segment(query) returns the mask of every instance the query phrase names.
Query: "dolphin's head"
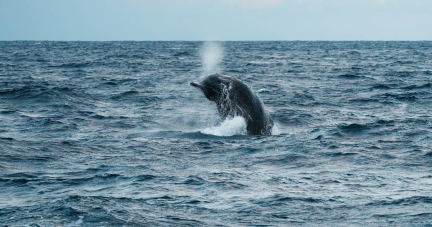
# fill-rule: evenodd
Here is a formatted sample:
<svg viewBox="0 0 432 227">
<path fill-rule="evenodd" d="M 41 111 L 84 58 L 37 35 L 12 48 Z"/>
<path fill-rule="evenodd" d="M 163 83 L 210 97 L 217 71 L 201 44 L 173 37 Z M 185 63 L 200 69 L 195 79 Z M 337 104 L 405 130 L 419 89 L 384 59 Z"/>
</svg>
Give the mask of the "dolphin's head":
<svg viewBox="0 0 432 227">
<path fill-rule="evenodd" d="M 215 101 L 219 98 L 222 93 L 223 86 L 223 82 L 222 75 L 220 74 L 212 74 L 214 75 L 207 76 L 203 81 L 199 83 L 193 82 L 190 83 L 190 85 L 198 88 L 203 92 L 207 99 L 211 101 Z"/>
</svg>

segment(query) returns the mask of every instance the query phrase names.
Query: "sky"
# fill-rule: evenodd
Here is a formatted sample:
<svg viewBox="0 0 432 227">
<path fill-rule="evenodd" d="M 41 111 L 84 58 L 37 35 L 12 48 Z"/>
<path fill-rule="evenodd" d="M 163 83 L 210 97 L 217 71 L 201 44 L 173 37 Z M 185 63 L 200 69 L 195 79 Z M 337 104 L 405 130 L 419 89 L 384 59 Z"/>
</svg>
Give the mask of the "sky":
<svg viewBox="0 0 432 227">
<path fill-rule="evenodd" d="M 432 40 L 432 0 L 0 0 L 0 40 L 60 40 L 69 41 L 73 40 L 94 41 L 127 40 L 145 41 L 150 40 L 202 40 L 206 41 L 245 40 L 394 40 Z"/>
</svg>

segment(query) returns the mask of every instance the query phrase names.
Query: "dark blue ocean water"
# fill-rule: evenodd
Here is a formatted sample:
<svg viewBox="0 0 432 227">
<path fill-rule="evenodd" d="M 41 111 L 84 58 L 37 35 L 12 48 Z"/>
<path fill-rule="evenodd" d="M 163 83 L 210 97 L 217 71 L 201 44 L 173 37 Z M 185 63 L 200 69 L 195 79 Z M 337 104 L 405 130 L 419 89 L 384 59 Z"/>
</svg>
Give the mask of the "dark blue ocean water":
<svg viewBox="0 0 432 227">
<path fill-rule="evenodd" d="M 221 42 L 211 45 L 201 42 L 0 42 L 0 226 L 268 226 L 432 226 L 432 42 Z M 240 79 L 256 91 L 277 124 L 272 136 L 245 136 L 242 120 L 234 119 L 221 122 L 215 104 L 208 101 L 202 93 L 188 84 L 192 81 L 199 81 L 209 72 L 219 72 Z"/>
</svg>

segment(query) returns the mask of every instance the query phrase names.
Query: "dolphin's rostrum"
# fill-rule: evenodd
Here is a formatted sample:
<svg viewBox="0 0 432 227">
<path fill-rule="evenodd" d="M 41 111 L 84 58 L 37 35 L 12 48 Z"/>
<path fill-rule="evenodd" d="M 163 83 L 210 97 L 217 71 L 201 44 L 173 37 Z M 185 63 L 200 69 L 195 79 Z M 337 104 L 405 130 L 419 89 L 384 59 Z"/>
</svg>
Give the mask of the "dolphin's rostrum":
<svg viewBox="0 0 432 227">
<path fill-rule="evenodd" d="M 265 109 L 263 104 L 256 94 L 245 84 L 241 81 L 233 77 L 221 75 L 222 74 L 215 74 L 208 76 L 200 83 L 191 82 L 190 85 L 199 88 L 209 100 L 215 102 L 222 120 L 224 120 L 228 117 L 241 116 L 246 120 L 248 135 L 271 135 L 271 131 L 274 124 L 273 120 Z"/>
</svg>

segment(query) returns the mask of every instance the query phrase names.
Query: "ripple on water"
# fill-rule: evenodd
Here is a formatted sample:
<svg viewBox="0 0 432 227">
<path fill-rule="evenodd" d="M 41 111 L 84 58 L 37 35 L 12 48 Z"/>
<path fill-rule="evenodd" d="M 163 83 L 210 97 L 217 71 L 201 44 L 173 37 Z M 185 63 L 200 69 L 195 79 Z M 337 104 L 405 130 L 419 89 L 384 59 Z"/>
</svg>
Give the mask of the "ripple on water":
<svg viewBox="0 0 432 227">
<path fill-rule="evenodd" d="M 432 204 L 430 194 L 432 183 L 430 171 L 431 157 L 431 74 L 427 59 L 432 49 L 432 42 L 218 42 L 215 49 L 206 49 L 202 42 L 15 42 L 0 42 L 0 137 L 0 224 L 10 226 L 252 226 L 338 226 L 379 225 L 430 226 Z M 275 122 L 273 136 L 247 136 L 243 118 L 236 118 L 221 121 L 214 105 L 188 84 L 206 75 L 205 68 L 241 79 L 258 93 Z M 206 59 L 217 59 L 211 65 Z"/>
</svg>

